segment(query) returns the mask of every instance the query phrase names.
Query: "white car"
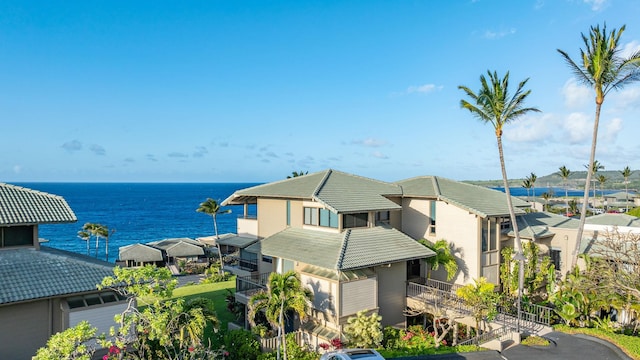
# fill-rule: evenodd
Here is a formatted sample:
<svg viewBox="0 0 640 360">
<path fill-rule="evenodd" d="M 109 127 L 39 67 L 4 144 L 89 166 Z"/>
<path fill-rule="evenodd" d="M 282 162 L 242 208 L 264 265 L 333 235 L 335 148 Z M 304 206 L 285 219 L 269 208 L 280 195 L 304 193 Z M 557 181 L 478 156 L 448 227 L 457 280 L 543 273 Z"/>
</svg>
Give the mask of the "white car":
<svg viewBox="0 0 640 360">
<path fill-rule="evenodd" d="M 321 356 L 320 360 L 357 360 L 385 360 L 376 350 L 370 349 L 340 349 L 342 350 L 330 351 L 325 353 Z"/>
</svg>

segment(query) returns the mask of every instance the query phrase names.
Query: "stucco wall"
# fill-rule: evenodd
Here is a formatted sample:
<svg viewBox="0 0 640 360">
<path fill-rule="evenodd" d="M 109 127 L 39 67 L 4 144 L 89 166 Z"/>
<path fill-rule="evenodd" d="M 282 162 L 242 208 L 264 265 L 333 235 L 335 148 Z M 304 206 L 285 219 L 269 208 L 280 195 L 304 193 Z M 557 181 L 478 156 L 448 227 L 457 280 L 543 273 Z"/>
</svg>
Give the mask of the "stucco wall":
<svg viewBox="0 0 640 360">
<path fill-rule="evenodd" d="M 379 308 L 378 312 L 382 317 L 381 326 L 391 326 L 404 327 L 405 319 L 403 312 L 405 308 L 406 296 L 406 282 L 402 280 L 406 279 L 406 262 L 393 263 L 390 267 L 383 266 L 375 267 L 378 279 L 378 304 Z"/>
<path fill-rule="evenodd" d="M 36 353 L 37 349 L 45 345 L 51 334 L 51 322 L 49 300 L 38 301 L 8 306 L 0 306 L 0 359 L 10 359 L 14 360 L 29 359 Z"/>
<path fill-rule="evenodd" d="M 263 199 L 259 198 L 257 202 L 258 232 L 259 238 L 264 238 L 272 235 L 286 228 L 286 200 Z"/>
</svg>

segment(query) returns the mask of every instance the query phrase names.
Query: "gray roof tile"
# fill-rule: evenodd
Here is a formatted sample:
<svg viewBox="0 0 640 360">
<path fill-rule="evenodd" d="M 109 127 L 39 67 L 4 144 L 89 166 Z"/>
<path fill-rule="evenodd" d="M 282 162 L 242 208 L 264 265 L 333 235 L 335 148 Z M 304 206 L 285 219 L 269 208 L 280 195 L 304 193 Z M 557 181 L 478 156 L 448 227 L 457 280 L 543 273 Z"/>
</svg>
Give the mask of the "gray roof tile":
<svg viewBox="0 0 640 360">
<path fill-rule="evenodd" d="M 383 227 L 375 227 L 373 228 L 362 228 L 346 230 L 341 233 L 333 233 L 313 230 L 289 228 L 262 240 L 260 243 L 262 254 L 292 260 L 329 269 L 342 270 L 349 270 L 421 258 L 425 258 L 435 255 L 432 251 L 396 229 Z"/>
<path fill-rule="evenodd" d="M 0 225 L 17 225 L 76 222 L 77 218 L 67 203 L 62 197 L 30 189 L 4 183 L 0 183 Z"/>
<path fill-rule="evenodd" d="M 97 287 L 104 277 L 113 275 L 113 268 L 114 264 L 98 260 L 82 255 L 46 247 L 42 247 L 40 251 L 33 248 L 25 248 L 3 249 L 0 253 L 0 304 L 4 304 L 87 292 L 96 291 Z"/>
</svg>

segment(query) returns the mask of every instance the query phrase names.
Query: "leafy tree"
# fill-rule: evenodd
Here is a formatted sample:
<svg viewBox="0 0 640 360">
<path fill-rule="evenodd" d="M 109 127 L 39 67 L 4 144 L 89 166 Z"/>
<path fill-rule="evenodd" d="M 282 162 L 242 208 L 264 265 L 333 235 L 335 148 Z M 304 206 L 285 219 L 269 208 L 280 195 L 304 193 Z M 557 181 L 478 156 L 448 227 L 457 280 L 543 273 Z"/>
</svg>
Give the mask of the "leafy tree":
<svg viewBox="0 0 640 360">
<path fill-rule="evenodd" d="M 578 205 L 576 200 L 574 199 L 573 199 L 568 202 L 569 213 L 570 212 L 574 214 L 577 214 L 578 212 Z"/>
<path fill-rule="evenodd" d="M 308 170 L 307 172 L 299 171 L 301 172 L 293 171 L 291 175 L 287 176 L 287 179 L 303 176 L 307 174 L 308 174 Z"/>
<path fill-rule="evenodd" d="M 214 229 L 216 240 L 216 245 L 218 250 L 220 263 L 220 271 L 223 272 L 224 264 L 221 249 L 219 243 L 219 238 L 217 222 L 217 217 L 218 215 L 231 213 L 231 210 L 229 209 L 222 210 L 218 202 L 210 198 L 207 198 L 206 201 L 202 202 L 199 206 L 196 211 L 206 214 L 211 216 L 213 221 Z"/>
<path fill-rule="evenodd" d="M 528 78 L 520 82 L 512 97 L 509 93 L 509 71 L 501 80 L 496 72 L 488 72 L 489 82 L 482 74 L 480 78 L 481 88 L 476 94 L 469 87 L 459 86 L 472 101 L 461 100 L 460 104 L 462 108 L 469 110 L 474 116 L 483 122 L 492 124 L 495 132 L 503 181 L 511 223 L 515 236 L 515 241 L 517 248 L 517 256 L 521 262 L 524 261 L 523 250 L 511 196 L 505 164 L 502 143 L 503 126 L 530 112 L 540 112 L 538 108 L 524 107 L 524 103 L 532 90 L 524 90 Z M 519 292 L 521 296 L 523 274 L 519 273 Z"/>
<path fill-rule="evenodd" d="M 565 190 L 566 215 L 567 217 L 569 213 L 568 192 L 568 180 L 571 173 L 571 171 L 564 165 L 559 168 L 559 173 L 562 179 L 563 179 L 563 183 Z"/>
<path fill-rule="evenodd" d="M 437 271 L 442 265 L 447 273 L 447 280 L 449 281 L 453 279 L 458 270 L 458 265 L 455 257 L 452 253 L 450 244 L 444 239 L 440 239 L 433 243 L 425 239 L 418 240 L 423 245 L 435 252 L 435 256 L 429 257 L 425 261 L 430 265 L 427 278 L 431 278 L 431 271 Z"/>
<path fill-rule="evenodd" d="M 629 210 L 628 201 L 628 189 L 629 179 L 632 174 L 633 173 L 629 167 L 630 166 L 627 166 L 621 171 L 620 172 L 624 179 L 625 188 L 626 206 L 626 212 L 630 211 Z"/>
<path fill-rule="evenodd" d="M 90 360 L 95 352 L 95 348 L 87 343 L 95 339 L 97 329 L 93 327 L 86 321 L 82 321 L 77 325 L 55 334 L 48 340 L 46 346 L 38 349 L 36 355 L 32 358 L 35 360 L 57 360 L 61 359 L 78 360 Z"/>
<path fill-rule="evenodd" d="M 358 312 L 355 317 L 351 317 L 347 320 L 347 324 L 344 329 L 345 336 L 347 337 L 350 346 L 360 348 L 375 348 L 379 347 L 383 339 L 383 333 L 381 323 L 382 318 L 378 313 L 373 313 L 369 316 L 366 315 L 366 311 L 363 310 Z"/>
<path fill-rule="evenodd" d="M 225 347 L 234 350 L 229 352 L 229 356 L 224 359 L 226 360 L 256 360 L 261 353 L 260 344 L 253 334 L 252 332 L 242 329 L 228 331 L 224 336 Z"/>
<path fill-rule="evenodd" d="M 497 314 L 497 305 L 499 301 L 500 295 L 494 291 L 494 284 L 487 282 L 486 278 L 482 277 L 479 279 L 474 279 L 474 284 L 468 284 L 456 290 L 456 294 L 463 299 L 466 304 L 472 309 L 474 318 L 476 323 L 476 329 L 480 330 L 480 321 L 491 321 Z"/>
<path fill-rule="evenodd" d="M 524 179 L 522 183 L 522 187 L 526 189 L 527 193 L 527 201 L 530 201 L 530 191 L 532 187 L 532 185 L 531 181 L 528 177 Z"/>
<path fill-rule="evenodd" d="M 565 52 L 559 49 L 557 50 L 564 59 L 578 81 L 589 86 L 594 89 L 596 106 L 589 164 L 586 181 L 582 208 L 571 267 L 576 265 L 585 224 L 588 198 L 588 190 L 593 173 L 593 166 L 595 159 L 597 137 L 601 108 L 607 94 L 614 89 L 618 90 L 631 83 L 640 79 L 640 52 L 636 52 L 627 58 L 620 57 L 619 39 L 626 28 L 622 26 L 619 30 L 615 29 L 609 33 L 605 24 L 601 29 L 599 25 L 590 27 L 589 37 L 582 33 L 584 48 L 580 50 L 580 57 L 577 63 Z"/>
<path fill-rule="evenodd" d="M 264 311 L 265 317 L 273 327 L 278 329 L 278 341 L 277 358 L 280 359 L 281 347 L 284 360 L 287 360 L 287 347 L 285 335 L 285 320 L 286 314 L 292 311 L 297 314 L 302 319 L 306 318 L 312 296 L 311 291 L 302 285 L 299 276 L 295 271 L 291 270 L 283 274 L 275 273 L 270 274 L 266 291 L 261 291 L 251 297 L 248 303 L 248 314 L 249 320 L 254 326 L 256 316 L 259 311 Z"/>
<path fill-rule="evenodd" d="M 214 359 L 220 354 L 203 343 L 204 330 L 210 323 L 217 332 L 218 322 L 210 299 L 197 298 L 186 301 L 182 299 L 169 300 L 177 283 L 168 269 L 148 265 L 141 268 L 114 268 L 114 276 L 105 278 L 98 288 L 111 288 L 129 299 L 129 306 L 123 313 L 114 317 L 119 326 L 110 330 L 114 338 L 111 344 L 121 349 L 126 347 L 127 355 L 137 359 Z M 139 308 L 133 304 L 137 301 L 146 306 Z"/>
</svg>

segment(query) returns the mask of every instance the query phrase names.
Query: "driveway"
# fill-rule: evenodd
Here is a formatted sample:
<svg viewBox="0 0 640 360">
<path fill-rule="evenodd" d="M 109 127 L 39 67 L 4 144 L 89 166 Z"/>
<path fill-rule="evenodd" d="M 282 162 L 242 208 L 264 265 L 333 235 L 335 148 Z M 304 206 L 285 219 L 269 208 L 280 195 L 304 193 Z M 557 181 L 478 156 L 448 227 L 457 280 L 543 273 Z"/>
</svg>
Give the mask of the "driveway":
<svg viewBox="0 0 640 360">
<path fill-rule="evenodd" d="M 571 335 L 559 332 L 552 332 L 544 336 L 553 343 L 549 346 L 544 347 L 538 346 L 533 346 L 515 345 L 508 348 L 501 353 L 494 351 L 486 351 L 480 352 L 408 357 L 394 359 L 397 360 L 538 360 L 542 359 L 547 360 L 587 360 L 591 359 L 608 360 L 633 360 L 612 344 L 600 339 L 585 335 Z"/>
</svg>

